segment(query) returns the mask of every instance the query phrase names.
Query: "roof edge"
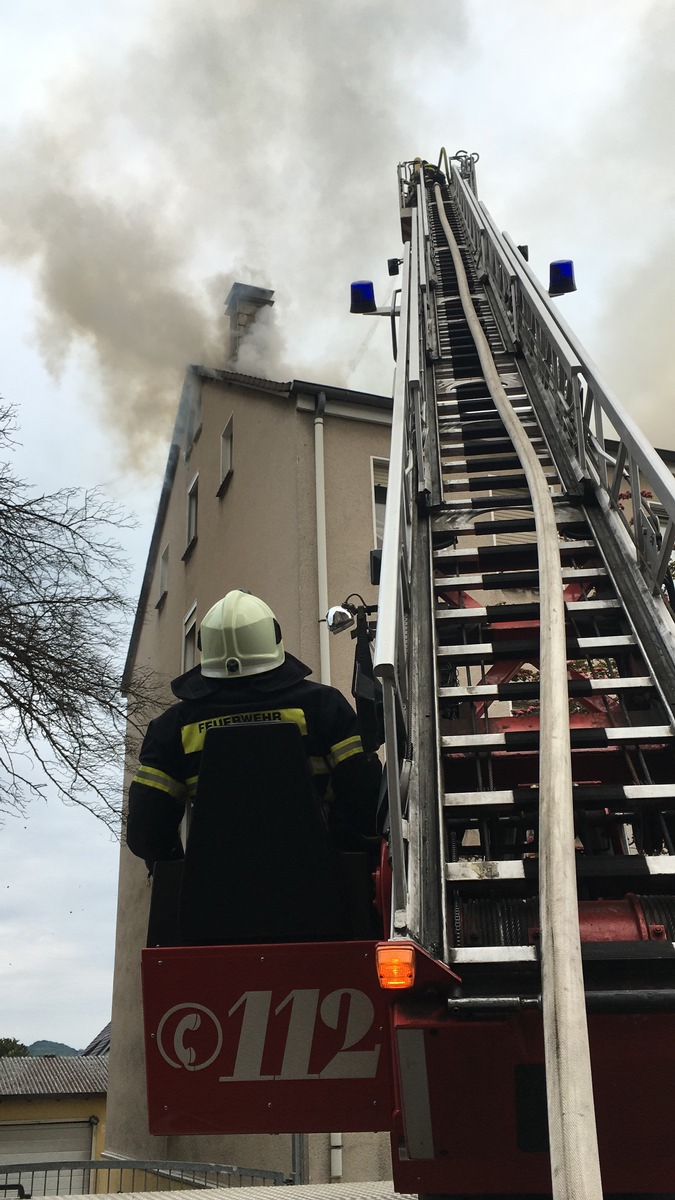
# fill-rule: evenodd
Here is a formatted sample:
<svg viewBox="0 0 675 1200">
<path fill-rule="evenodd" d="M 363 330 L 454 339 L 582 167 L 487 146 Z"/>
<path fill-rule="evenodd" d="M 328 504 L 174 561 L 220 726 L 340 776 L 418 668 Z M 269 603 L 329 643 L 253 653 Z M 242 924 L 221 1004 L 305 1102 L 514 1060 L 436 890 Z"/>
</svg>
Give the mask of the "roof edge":
<svg viewBox="0 0 675 1200">
<path fill-rule="evenodd" d="M 334 386 L 294 379 L 289 386 L 291 396 L 296 396 L 301 393 L 312 395 L 325 394 L 326 400 L 331 401 L 390 410 L 393 406 L 393 397 L 341 387 Z"/>
<path fill-rule="evenodd" d="M 152 582 L 161 534 L 175 476 L 183 439 L 188 422 L 188 417 L 193 401 L 195 384 L 200 375 L 201 368 L 191 365 L 186 370 L 173 431 L 152 535 L 132 629 L 128 650 L 120 686 L 123 695 L 127 695 L 130 687 L 137 648 L 144 619 L 146 606 Z"/>
</svg>

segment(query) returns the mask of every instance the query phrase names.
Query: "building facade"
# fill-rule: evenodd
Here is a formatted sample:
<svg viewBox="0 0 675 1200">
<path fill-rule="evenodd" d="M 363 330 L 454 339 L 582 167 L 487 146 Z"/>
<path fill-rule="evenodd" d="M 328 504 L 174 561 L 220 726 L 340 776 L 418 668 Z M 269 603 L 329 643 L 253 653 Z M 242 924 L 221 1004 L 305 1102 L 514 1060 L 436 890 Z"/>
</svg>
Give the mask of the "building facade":
<svg viewBox="0 0 675 1200">
<path fill-rule="evenodd" d="M 156 712 L 172 701 L 169 681 L 196 662 L 198 624 L 214 602 L 232 588 L 243 587 L 264 598 L 278 615 L 286 648 L 313 668 L 313 679 L 331 683 L 349 696 L 354 646 L 347 635 L 334 639 L 321 621 L 328 607 L 357 592 L 369 603 L 377 598 L 370 580 L 370 552 L 376 547 L 384 497 L 391 422 L 391 399 L 298 381 L 281 383 L 231 372 L 192 367 L 186 376 L 125 672 L 125 688 L 133 689 L 136 677 L 150 669 L 160 680 Z M 302 1163 L 298 1163 L 298 1141 L 290 1136 L 154 1138 L 147 1131 L 139 961 L 146 936 L 150 890 L 145 865 L 121 845 L 106 1150 L 132 1158 L 230 1162 L 290 1173 L 293 1166 L 309 1182 L 390 1178 L 389 1144 L 384 1135 L 314 1135 L 302 1140 Z"/>
</svg>

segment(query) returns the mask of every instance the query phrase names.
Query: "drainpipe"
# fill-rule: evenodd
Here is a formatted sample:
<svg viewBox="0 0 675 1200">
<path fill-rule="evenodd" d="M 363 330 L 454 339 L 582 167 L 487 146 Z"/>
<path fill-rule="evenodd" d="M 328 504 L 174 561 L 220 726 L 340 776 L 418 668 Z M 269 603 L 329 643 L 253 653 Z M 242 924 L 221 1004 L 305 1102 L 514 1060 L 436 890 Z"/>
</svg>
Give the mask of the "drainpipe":
<svg viewBox="0 0 675 1200">
<path fill-rule="evenodd" d="M 323 684 L 330 685 L 331 680 L 330 665 L 330 634 L 324 618 L 329 608 L 328 591 L 324 450 L 324 415 L 326 404 L 326 395 L 322 390 L 317 396 L 314 424 L 317 548 L 317 566 L 320 644 L 320 677 Z M 342 1177 L 342 1133 L 330 1133 L 330 1182 L 340 1181 Z"/>
<path fill-rule="evenodd" d="M 292 1133 L 291 1148 L 292 1152 L 291 1173 L 294 1185 L 302 1185 L 308 1182 L 307 1175 L 306 1152 L 306 1135 L 302 1133 Z"/>
<path fill-rule="evenodd" d="M 329 607 L 328 594 L 328 583 L 324 454 L 324 413 L 326 405 L 326 395 L 322 390 L 318 395 L 314 423 L 315 472 L 317 541 L 317 566 L 320 650 L 320 676 L 322 684 L 331 685 L 330 660 L 329 631 L 325 619 Z"/>
<path fill-rule="evenodd" d="M 342 1153 L 343 1145 L 341 1133 L 330 1133 L 330 1179 L 331 1183 L 340 1181 L 342 1179 L 343 1169 Z"/>
</svg>

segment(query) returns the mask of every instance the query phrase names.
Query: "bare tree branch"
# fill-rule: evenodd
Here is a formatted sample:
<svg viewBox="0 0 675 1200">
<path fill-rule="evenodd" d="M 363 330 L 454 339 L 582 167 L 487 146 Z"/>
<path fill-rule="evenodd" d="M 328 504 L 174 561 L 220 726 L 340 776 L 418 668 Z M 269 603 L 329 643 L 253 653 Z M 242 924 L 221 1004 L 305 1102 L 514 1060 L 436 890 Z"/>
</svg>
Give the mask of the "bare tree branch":
<svg viewBox="0 0 675 1200">
<path fill-rule="evenodd" d="M 124 700 L 120 692 L 120 648 L 126 644 L 131 606 L 125 588 L 128 572 L 117 538 L 121 530 L 132 527 L 131 517 L 98 490 L 62 489 L 52 494 L 34 495 L 28 485 L 14 476 L 9 459 L 16 422 L 12 407 L 0 405 L 0 536 L 0 811 L 20 811 L 51 782 L 64 801 L 84 806 L 114 829 L 118 827 L 121 804 L 121 773 L 128 716 L 130 729 L 142 731 L 156 687 L 150 674 L 138 684 L 133 695 Z"/>
</svg>

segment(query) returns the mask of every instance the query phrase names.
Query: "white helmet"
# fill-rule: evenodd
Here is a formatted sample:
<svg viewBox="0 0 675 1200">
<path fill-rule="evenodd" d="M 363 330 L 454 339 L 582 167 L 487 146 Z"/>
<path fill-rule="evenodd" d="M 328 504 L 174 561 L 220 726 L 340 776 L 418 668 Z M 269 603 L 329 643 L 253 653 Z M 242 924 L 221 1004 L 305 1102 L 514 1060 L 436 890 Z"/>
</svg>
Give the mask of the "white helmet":
<svg viewBox="0 0 675 1200">
<path fill-rule="evenodd" d="M 200 628 L 201 672 L 205 677 L 226 678 L 238 678 L 267 672 L 283 664 L 285 656 L 280 627 L 272 611 L 262 600 L 242 590 L 233 590 L 215 604 L 205 616 Z"/>
</svg>

